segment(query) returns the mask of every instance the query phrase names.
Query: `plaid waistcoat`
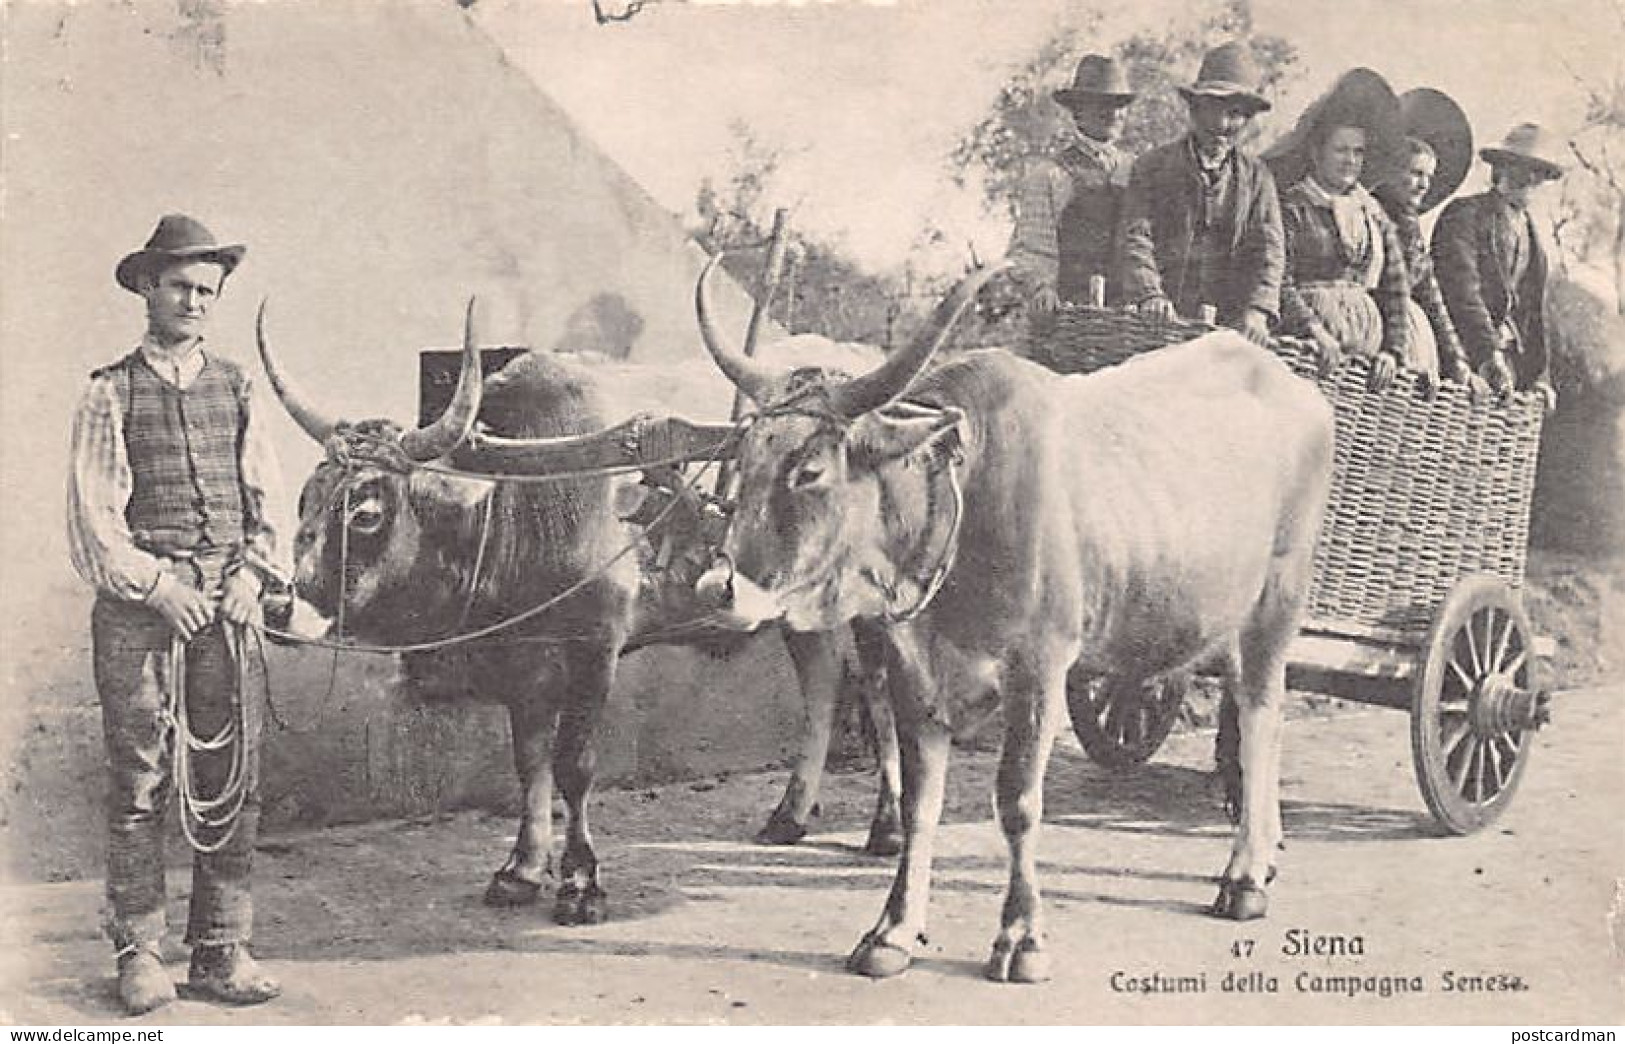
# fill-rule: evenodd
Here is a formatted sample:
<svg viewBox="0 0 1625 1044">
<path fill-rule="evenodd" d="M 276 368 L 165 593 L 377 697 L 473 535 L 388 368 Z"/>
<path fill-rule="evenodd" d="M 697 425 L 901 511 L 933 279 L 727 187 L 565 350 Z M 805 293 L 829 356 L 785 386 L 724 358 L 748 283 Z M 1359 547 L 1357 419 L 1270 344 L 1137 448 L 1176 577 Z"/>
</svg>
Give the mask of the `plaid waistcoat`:
<svg viewBox="0 0 1625 1044">
<path fill-rule="evenodd" d="M 137 545 L 154 552 L 237 547 L 245 538 L 245 511 L 238 454 L 244 422 L 241 400 L 244 384 L 241 372 L 231 363 L 206 354 L 204 368 L 184 392 L 159 378 L 137 350 L 111 368 L 125 395 L 124 437 L 134 484 L 125 517 Z"/>
<path fill-rule="evenodd" d="M 1128 158 L 1111 144 L 1091 147 L 1074 146 L 1061 153 L 1058 163 L 1073 176 L 1073 193 L 1057 219 L 1057 293 L 1064 302 L 1088 303 L 1089 278 L 1097 274 L 1107 279 L 1107 303 L 1116 304 L 1119 297 L 1112 272 L 1114 239 L 1129 169 Z"/>
</svg>

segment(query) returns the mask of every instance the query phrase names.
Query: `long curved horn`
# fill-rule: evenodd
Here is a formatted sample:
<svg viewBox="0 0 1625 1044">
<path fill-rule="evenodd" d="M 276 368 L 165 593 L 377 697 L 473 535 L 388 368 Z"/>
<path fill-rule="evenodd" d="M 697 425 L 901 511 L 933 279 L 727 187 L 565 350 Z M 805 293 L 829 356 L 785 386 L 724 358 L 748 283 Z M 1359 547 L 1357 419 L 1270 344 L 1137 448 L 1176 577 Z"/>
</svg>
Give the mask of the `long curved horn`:
<svg viewBox="0 0 1625 1044">
<path fill-rule="evenodd" d="M 1007 261 L 971 271 L 961 280 L 936 308 L 924 327 L 906 347 L 892 354 L 876 370 L 830 389 L 831 407 L 843 416 L 854 418 L 885 405 L 902 395 L 948 338 L 961 315 L 971 304 L 982 287 L 995 275 L 1009 267 Z"/>
<path fill-rule="evenodd" d="M 466 439 L 473 428 L 482 401 L 482 384 L 481 361 L 474 329 L 476 298 L 470 297 L 465 317 L 461 373 L 452 401 L 435 421 L 426 426 L 403 434 L 400 441 L 401 450 L 412 460 L 422 462 L 431 461 L 444 456 Z"/>
<path fill-rule="evenodd" d="M 261 361 L 271 386 L 288 413 L 301 429 L 319 444 L 324 443 L 336 428 L 336 422 L 306 403 L 285 378 L 275 360 L 264 331 L 264 320 L 267 300 L 262 298 L 256 317 L 256 334 Z"/>
<path fill-rule="evenodd" d="M 723 346 L 711 318 L 709 302 L 708 279 L 724 255 L 720 251 L 709 259 L 696 283 L 695 300 L 696 314 L 703 343 L 720 370 L 741 392 L 758 403 L 765 402 L 773 381 L 778 376 L 771 368 L 765 367 L 741 353 Z"/>
</svg>

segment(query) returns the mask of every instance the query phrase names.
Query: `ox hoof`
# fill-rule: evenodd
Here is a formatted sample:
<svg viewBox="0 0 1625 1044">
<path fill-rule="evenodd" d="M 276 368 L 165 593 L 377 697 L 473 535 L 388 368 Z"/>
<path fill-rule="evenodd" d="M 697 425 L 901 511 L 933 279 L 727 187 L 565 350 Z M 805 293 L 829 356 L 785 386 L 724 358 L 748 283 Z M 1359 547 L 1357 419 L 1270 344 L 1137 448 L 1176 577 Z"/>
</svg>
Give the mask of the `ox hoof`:
<svg viewBox="0 0 1625 1044">
<path fill-rule="evenodd" d="M 555 897 L 553 917 L 556 924 L 567 926 L 602 924 L 607 918 L 607 894 L 596 884 L 590 884 L 584 889 L 574 884 L 561 885 Z"/>
<path fill-rule="evenodd" d="M 886 857 L 898 855 L 902 849 L 902 832 L 899 824 L 894 820 L 877 820 L 872 823 L 864 848 L 866 854 L 874 856 Z"/>
<path fill-rule="evenodd" d="M 847 960 L 846 967 L 849 972 L 872 978 L 889 978 L 900 974 L 909 968 L 912 963 L 912 954 L 907 950 L 872 933 L 863 938 Z"/>
<path fill-rule="evenodd" d="M 511 870 L 503 869 L 494 874 L 483 896 L 483 901 L 486 905 L 500 907 L 510 907 L 528 905 L 536 901 L 542 884 L 521 878 Z"/>
<path fill-rule="evenodd" d="M 1237 880 L 1221 880 L 1219 893 L 1209 911 L 1215 916 L 1235 921 L 1247 921 L 1261 919 L 1267 915 L 1268 899 L 1265 889 L 1260 887 L 1248 877 Z"/>
<path fill-rule="evenodd" d="M 775 812 L 764 827 L 757 833 L 755 840 L 757 844 L 782 846 L 798 844 L 807 834 L 807 828 L 788 816 Z"/>
<path fill-rule="evenodd" d="M 1050 957 L 1034 938 L 1026 938 L 1013 946 L 1007 939 L 997 941 L 984 968 L 985 977 L 992 981 L 1025 984 L 1034 984 L 1048 981 L 1054 976 Z"/>
</svg>

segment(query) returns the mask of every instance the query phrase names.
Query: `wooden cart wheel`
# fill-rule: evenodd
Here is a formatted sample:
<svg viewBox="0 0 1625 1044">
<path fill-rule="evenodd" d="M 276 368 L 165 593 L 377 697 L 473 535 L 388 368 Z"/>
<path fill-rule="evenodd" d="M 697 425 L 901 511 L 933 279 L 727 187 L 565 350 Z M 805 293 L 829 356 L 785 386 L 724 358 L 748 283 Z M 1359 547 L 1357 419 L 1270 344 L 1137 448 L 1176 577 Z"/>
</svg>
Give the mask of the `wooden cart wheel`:
<svg viewBox="0 0 1625 1044">
<path fill-rule="evenodd" d="M 1413 684 L 1411 725 L 1413 761 L 1421 791 L 1431 813 L 1451 834 L 1466 835 L 1487 826 L 1507 808 L 1522 778 L 1533 748 L 1533 732 L 1547 720 L 1547 694 L 1536 689 L 1532 630 L 1520 600 L 1501 579 L 1475 575 L 1457 584 L 1436 616 L 1423 651 L 1425 661 Z"/>
<path fill-rule="evenodd" d="M 1092 760 L 1111 769 L 1126 770 L 1144 763 L 1154 755 L 1170 733 L 1190 684 L 1189 676 L 1182 674 L 1136 683 L 1109 676 L 1091 675 L 1075 671 L 1068 678 L 1067 689 L 1068 705 L 1075 734 Z"/>
</svg>

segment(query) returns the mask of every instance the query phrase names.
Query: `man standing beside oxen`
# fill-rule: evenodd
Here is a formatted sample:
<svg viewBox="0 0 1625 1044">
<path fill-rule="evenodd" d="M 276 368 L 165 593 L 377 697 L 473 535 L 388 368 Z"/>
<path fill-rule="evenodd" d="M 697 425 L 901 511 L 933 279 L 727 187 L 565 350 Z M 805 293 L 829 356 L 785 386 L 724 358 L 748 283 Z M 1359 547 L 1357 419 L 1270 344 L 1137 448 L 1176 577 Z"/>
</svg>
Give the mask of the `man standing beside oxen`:
<svg viewBox="0 0 1625 1044">
<path fill-rule="evenodd" d="M 1452 201 L 1440 216 L 1432 241 L 1432 252 L 1443 297 L 1472 367 L 1496 392 L 1531 389 L 1541 394 L 1548 409 L 1555 408 L 1556 394 L 1550 378 L 1544 319 L 1547 260 L 1528 209 L 1531 193 L 1543 183 L 1560 178 L 1565 171 L 1550 135 L 1536 124 L 1514 126 L 1500 145 L 1480 149 L 1480 156 L 1491 166 L 1492 188 L 1485 193 Z"/>
<path fill-rule="evenodd" d="M 1071 86 L 1054 92 L 1054 99 L 1069 112 L 1073 130 L 1055 154 L 1034 160 L 1024 172 L 1007 259 L 1012 264 L 1014 278 L 1025 287 L 1035 316 L 1050 316 L 1060 303 L 1087 303 L 1091 279 L 1097 276 L 1106 281 L 1106 303 L 1116 304 L 1119 297 L 1113 272 L 1116 233 L 1130 166 L 1129 158 L 1116 144 L 1125 124 L 1125 111 L 1135 96 L 1118 61 L 1091 53 L 1080 60 Z"/>
<path fill-rule="evenodd" d="M 1207 52 L 1195 83 L 1180 89 L 1190 108 L 1191 134 L 1150 151 L 1135 162 L 1123 208 L 1119 278 L 1123 302 L 1159 320 L 1199 320 L 1203 306 L 1213 306 L 1218 322 L 1240 331 L 1256 343 L 1264 344 L 1279 314 L 1280 287 L 1284 268 L 1284 242 L 1279 202 L 1273 176 L 1260 161 L 1238 149 L 1238 140 L 1253 118 L 1271 106 L 1258 92 L 1261 77 L 1245 44 L 1229 43 Z"/>
<path fill-rule="evenodd" d="M 146 243 L 116 266 L 117 284 L 145 300 L 148 328 L 138 348 L 95 372 L 74 417 L 67 526 L 73 565 L 98 592 L 92 618 L 94 670 L 110 770 L 106 928 L 117 951 L 119 1001 L 134 1015 L 173 1001 L 176 989 L 160 958 L 167 917 L 163 843 L 172 774 L 195 781 L 181 796 L 195 853 L 186 942 L 193 947 L 188 981 L 193 995 L 236 1005 L 264 1002 L 281 991 L 247 951 L 252 929 L 250 873 L 258 821 L 258 706 L 242 690 L 246 673 L 241 627 L 258 620 L 260 592 L 272 576 L 276 538 L 267 514 L 277 486 L 277 466 L 259 412 L 251 408 L 248 379 L 236 365 L 204 349 L 204 335 L 213 303 L 246 251 L 242 245 L 219 245 L 204 226 L 185 215 L 167 215 Z"/>
</svg>

